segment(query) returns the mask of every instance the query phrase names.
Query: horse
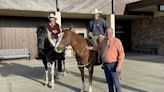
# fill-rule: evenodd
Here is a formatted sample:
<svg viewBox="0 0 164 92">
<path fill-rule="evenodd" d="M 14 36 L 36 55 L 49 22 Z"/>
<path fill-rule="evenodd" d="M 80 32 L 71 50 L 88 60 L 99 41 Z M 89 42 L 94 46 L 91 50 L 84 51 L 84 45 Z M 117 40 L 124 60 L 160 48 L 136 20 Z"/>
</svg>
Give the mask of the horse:
<svg viewBox="0 0 164 92">
<path fill-rule="evenodd" d="M 75 33 L 70 30 L 72 29 L 66 29 L 68 30 L 64 30 L 61 34 L 60 32 L 60 36 L 59 40 L 56 45 L 55 49 L 57 52 L 61 52 L 65 46 L 71 45 L 74 51 L 75 51 L 76 61 L 77 61 L 79 70 L 80 70 L 82 82 L 82 90 L 80 91 L 85 91 L 84 75 L 84 68 L 86 67 L 88 69 L 89 73 L 89 92 L 92 92 L 92 80 L 94 65 L 95 65 L 97 60 L 96 55 L 97 57 L 97 52 L 93 51 L 90 51 L 84 48 L 89 45 L 89 46 L 93 46 L 93 45 L 90 41 L 86 39 L 82 36 Z"/>
<path fill-rule="evenodd" d="M 54 48 L 49 41 L 48 38 L 47 30 L 45 26 L 40 26 L 38 27 L 37 28 L 37 42 L 38 40 L 37 45 L 39 51 L 38 52 L 38 53 L 41 58 L 45 68 L 45 76 L 46 78 L 45 83 L 45 87 L 48 86 L 49 82 L 48 71 L 48 64 L 50 65 L 51 69 L 51 87 L 53 90 L 54 86 L 54 68 L 55 70 L 55 73 L 57 73 L 57 72 L 55 68 L 56 63 L 57 60 L 59 60 L 63 61 L 64 69 L 64 75 L 66 74 L 65 69 L 65 63 L 64 59 L 65 61 L 64 53 L 58 53 L 54 51 Z"/>
</svg>

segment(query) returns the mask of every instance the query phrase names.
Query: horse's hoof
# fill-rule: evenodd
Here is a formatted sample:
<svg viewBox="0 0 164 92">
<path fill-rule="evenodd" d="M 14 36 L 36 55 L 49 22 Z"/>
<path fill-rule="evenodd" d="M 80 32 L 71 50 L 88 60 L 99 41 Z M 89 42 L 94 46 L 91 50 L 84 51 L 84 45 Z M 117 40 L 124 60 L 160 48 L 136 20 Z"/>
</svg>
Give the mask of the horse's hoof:
<svg viewBox="0 0 164 92">
<path fill-rule="evenodd" d="M 51 86 L 51 89 L 54 89 L 54 86 Z"/>
<path fill-rule="evenodd" d="M 90 88 L 88 92 L 92 92 L 92 88 L 91 90 Z"/>
<path fill-rule="evenodd" d="M 92 87 L 90 85 L 89 90 L 88 92 L 92 92 Z"/>
<path fill-rule="evenodd" d="M 82 92 L 86 92 L 83 90 L 79 91 Z"/>
<path fill-rule="evenodd" d="M 64 78 L 66 76 L 66 72 L 64 72 L 63 76 L 64 74 Z"/>
<path fill-rule="evenodd" d="M 46 87 L 48 87 L 48 84 L 43 85 Z"/>
<path fill-rule="evenodd" d="M 55 79 L 59 80 L 60 78 L 59 74 L 58 76 L 55 76 Z"/>
</svg>

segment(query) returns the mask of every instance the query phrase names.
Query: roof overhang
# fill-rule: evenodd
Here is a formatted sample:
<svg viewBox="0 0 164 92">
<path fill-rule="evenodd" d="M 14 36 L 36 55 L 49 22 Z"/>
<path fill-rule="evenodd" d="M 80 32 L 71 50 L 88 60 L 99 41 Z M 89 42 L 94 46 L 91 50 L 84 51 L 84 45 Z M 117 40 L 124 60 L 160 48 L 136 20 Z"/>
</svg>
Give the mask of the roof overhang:
<svg viewBox="0 0 164 92">
<path fill-rule="evenodd" d="M 46 17 L 52 12 L 35 11 L 30 11 L 20 10 L 16 10 L 4 9 L 0 9 L 0 15 L 3 16 L 12 16 L 25 17 Z"/>
<path fill-rule="evenodd" d="M 53 11 L 46 11 L 48 12 L 42 11 L 34 11 L 20 10 L 16 10 L 4 9 L 0 9 L 0 16 L 10 16 L 25 17 L 40 17 L 44 18 L 49 17 L 47 16 L 51 13 L 56 13 Z M 73 18 L 78 19 L 89 19 L 93 18 L 93 14 L 85 13 L 74 13 L 62 12 L 61 15 L 62 18 L 70 18 L 75 19 Z M 104 14 L 100 15 L 105 18 L 106 15 Z"/>
<path fill-rule="evenodd" d="M 16 0 L 3 0 L 0 4 L 0 15 L 11 16 L 30 16 L 35 15 L 33 16 L 34 18 L 37 14 L 38 16 L 36 17 L 40 17 L 45 16 L 44 14 L 48 12 L 56 12 L 57 10 L 57 4 L 56 0 L 37 0 L 39 1 L 31 0 L 24 0 L 23 2 L 19 2 Z M 94 9 L 98 8 L 97 9 L 101 10 L 103 15 L 110 15 L 112 10 L 112 0 L 58 0 L 58 7 L 61 13 L 67 14 L 68 15 L 75 14 L 79 16 L 79 14 L 84 15 L 89 15 L 91 16 L 94 10 Z M 114 13 L 117 15 L 123 15 L 124 13 L 125 7 L 127 3 L 126 1 L 128 1 L 128 3 L 134 1 L 139 1 L 137 0 L 113 0 L 114 8 Z M 45 13 L 42 15 L 40 14 Z M 2 13 L 3 12 L 5 13 Z"/>
<path fill-rule="evenodd" d="M 132 3 L 127 5 L 126 8 L 125 14 L 132 15 L 130 14 L 134 15 L 132 14 L 137 15 L 137 14 L 140 15 L 146 15 L 156 17 L 160 16 L 164 16 L 164 12 L 159 11 L 159 5 L 163 5 L 164 4 L 164 0 L 143 0 L 138 2 Z"/>
</svg>

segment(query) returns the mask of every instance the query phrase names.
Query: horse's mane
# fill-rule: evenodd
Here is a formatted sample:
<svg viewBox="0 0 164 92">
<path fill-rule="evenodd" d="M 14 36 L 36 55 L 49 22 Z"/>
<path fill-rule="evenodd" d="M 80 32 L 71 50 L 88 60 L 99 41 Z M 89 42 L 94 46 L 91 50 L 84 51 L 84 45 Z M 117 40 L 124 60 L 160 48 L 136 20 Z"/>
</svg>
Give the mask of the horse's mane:
<svg viewBox="0 0 164 92">
<path fill-rule="evenodd" d="M 44 52 L 39 52 L 37 53 L 44 55 L 42 56 L 46 55 L 47 58 L 48 56 L 49 61 L 54 61 L 58 59 L 65 59 L 63 52 L 62 54 L 60 53 L 55 52 L 54 49 L 54 48 L 51 44 L 48 39 L 47 30 L 45 26 L 38 26 L 37 28 L 37 32 L 35 33 L 37 33 L 38 47 L 39 49 L 40 47 L 43 51 Z"/>
<path fill-rule="evenodd" d="M 84 37 L 80 35 L 75 33 L 76 32 L 71 31 L 71 28 L 64 28 L 63 31 L 64 32 L 66 33 L 67 32 L 71 33 L 72 35 L 75 39 L 80 39 L 82 41 L 83 39 L 85 43 L 86 42 L 88 45 L 92 46 L 93 45 L 93 41 L 89 39 L 85 38 Z"/>
<path fill-rule="evenodd" d="M 38 34 L 36 35 L 42 37 L 47 38 L 48 37 L 47 33 L 46 28 L 45 26 L 38 26 L 37 29 L 36 33 Z"/>
</svg>

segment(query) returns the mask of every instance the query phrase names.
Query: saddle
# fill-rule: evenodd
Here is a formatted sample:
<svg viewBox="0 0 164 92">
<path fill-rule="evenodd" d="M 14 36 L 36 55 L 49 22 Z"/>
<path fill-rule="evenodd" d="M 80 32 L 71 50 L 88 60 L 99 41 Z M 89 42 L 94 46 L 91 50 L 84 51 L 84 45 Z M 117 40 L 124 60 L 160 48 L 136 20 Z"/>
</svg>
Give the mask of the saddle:
<svg viewBox="0 0 164 92">
<path fill-rule="evenodd" d="M 100 52 L 98 51 L 90 51 L 90 55 L 89 56 L 91 60 L 93 58 L 91 57 L 96 57 L 96 60 L 94 65 L 97 66 L 102 64 L 102 60 L 100 54 Z M 94 41 L 91 39 L 86 39 L 88 46 L 93 46 L 94 45 Z M 90 60 L 89 59 L 89 61 L 90 61 Z"/>
</svg>

